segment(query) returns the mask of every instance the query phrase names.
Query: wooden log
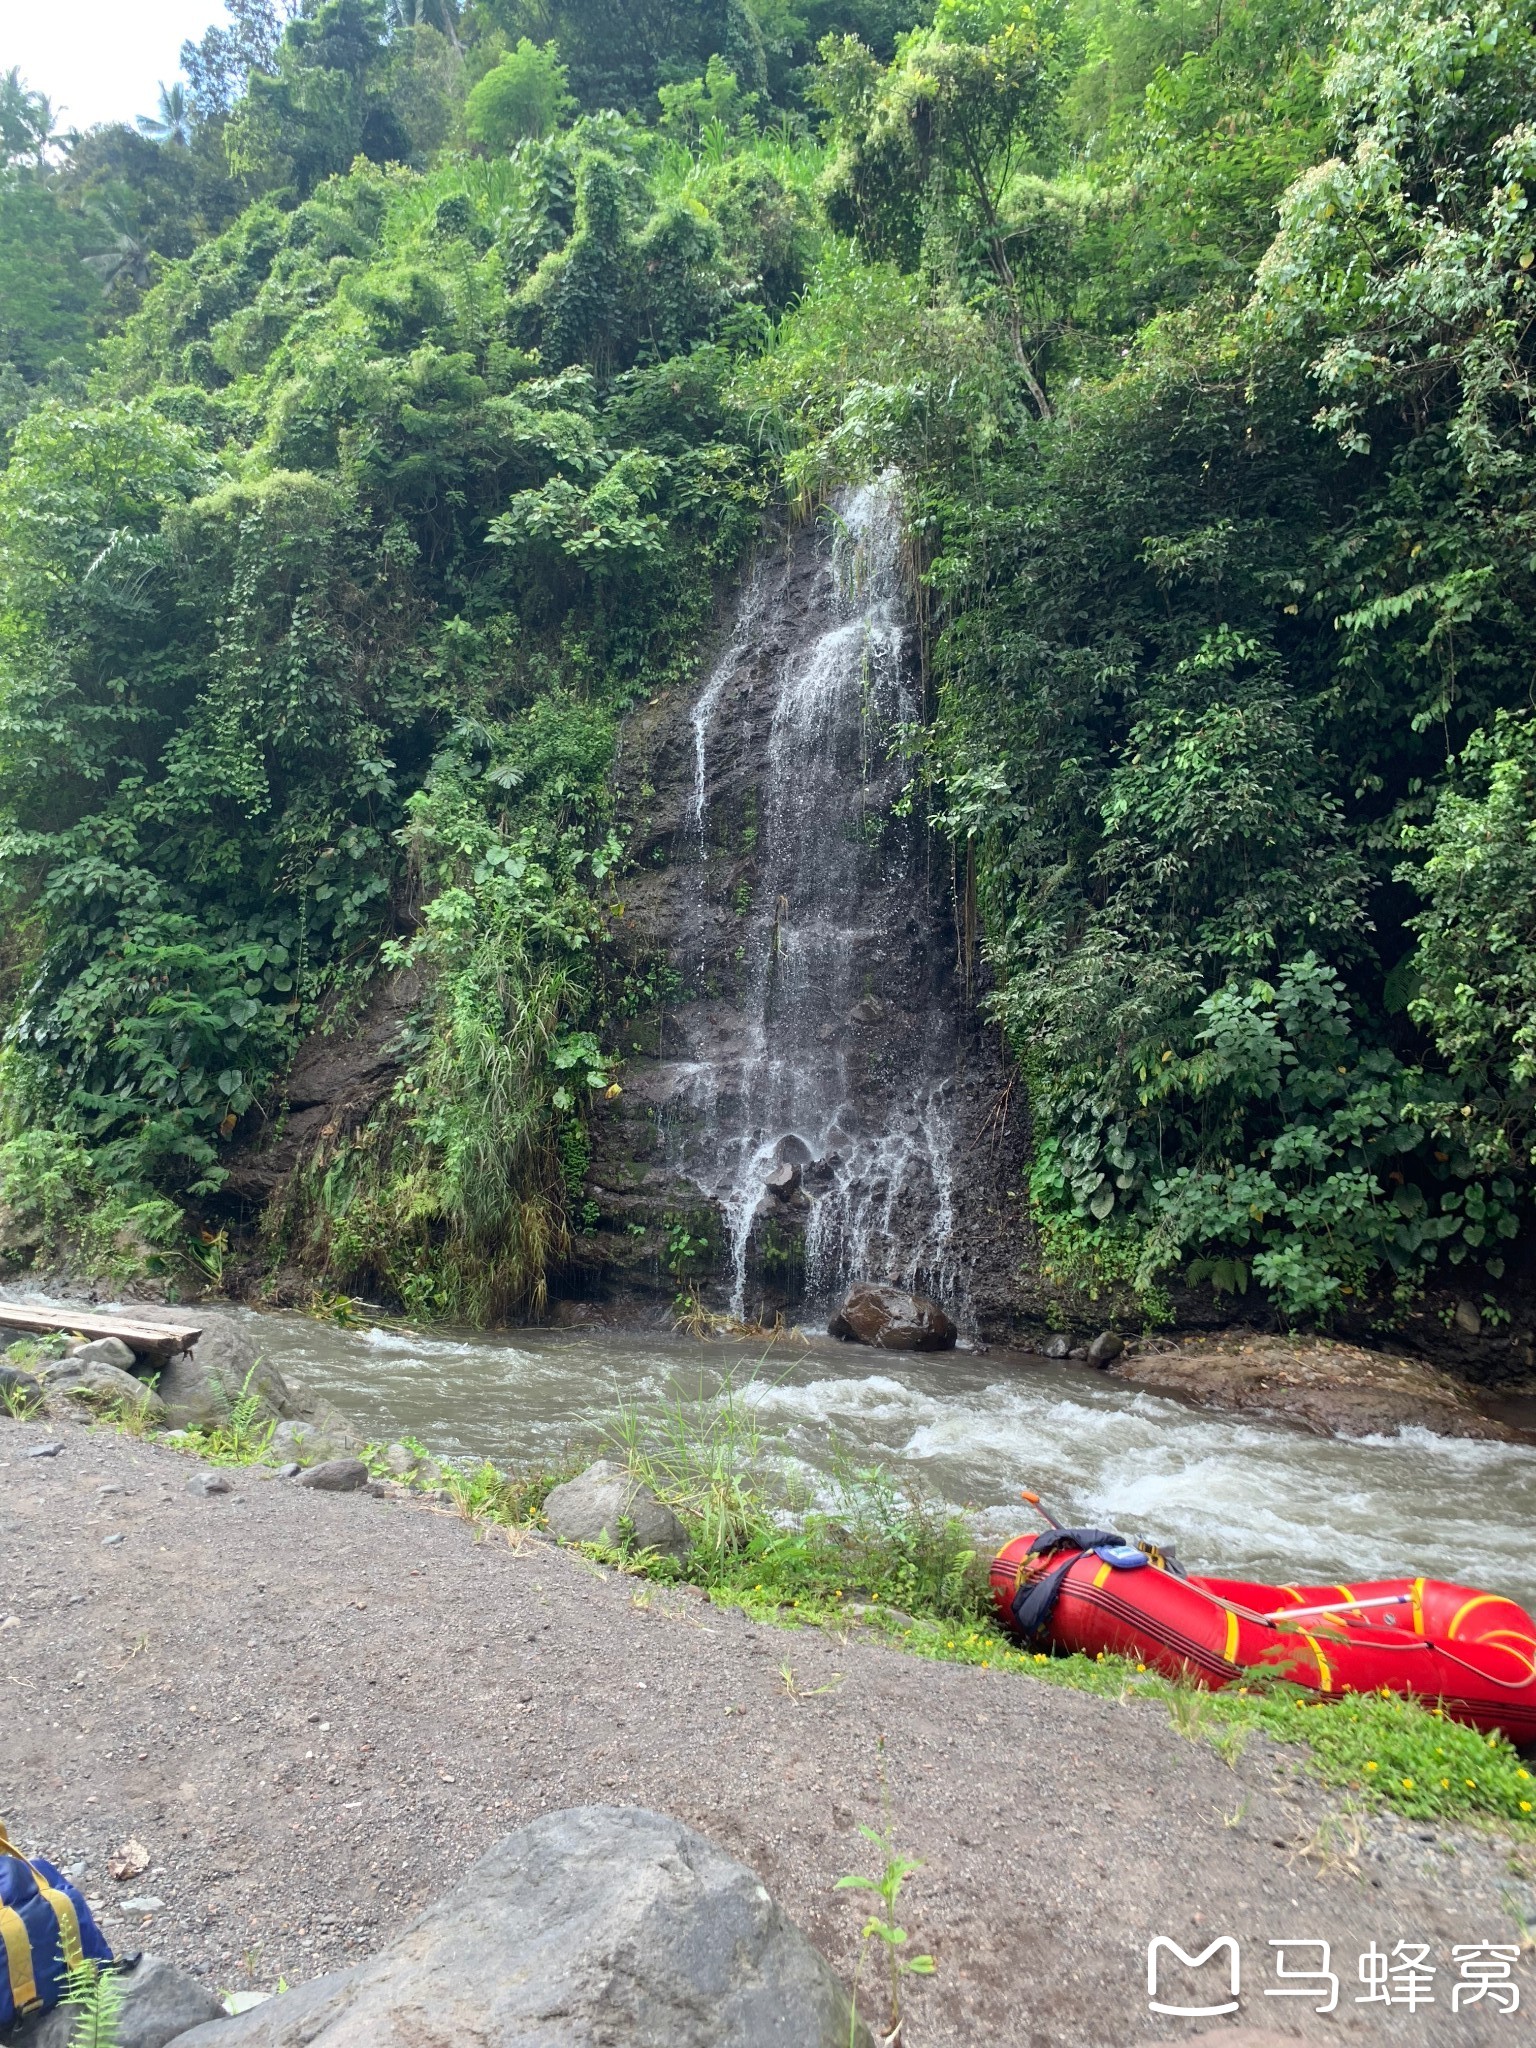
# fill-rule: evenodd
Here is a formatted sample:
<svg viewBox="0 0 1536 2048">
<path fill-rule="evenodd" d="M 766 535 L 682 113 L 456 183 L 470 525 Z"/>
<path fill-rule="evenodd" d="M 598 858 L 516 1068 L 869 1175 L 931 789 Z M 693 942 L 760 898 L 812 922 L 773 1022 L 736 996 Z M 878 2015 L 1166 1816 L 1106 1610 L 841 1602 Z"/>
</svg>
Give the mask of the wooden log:
<svg viewBox="0 0 1536 2048">
<path fill-rule="evenodd" d="M 190 1350 L 202 1333 L 200 1327 L 144 1322 L 126 1316 L 94 1314 L 69 1308 L 38 1309 L 0 1300 L 0 1329 L 29 1334 L 66 1333 L 88 1339 L 116 1337 L 142 1358 L 161 1359 Z"/>
</svg>

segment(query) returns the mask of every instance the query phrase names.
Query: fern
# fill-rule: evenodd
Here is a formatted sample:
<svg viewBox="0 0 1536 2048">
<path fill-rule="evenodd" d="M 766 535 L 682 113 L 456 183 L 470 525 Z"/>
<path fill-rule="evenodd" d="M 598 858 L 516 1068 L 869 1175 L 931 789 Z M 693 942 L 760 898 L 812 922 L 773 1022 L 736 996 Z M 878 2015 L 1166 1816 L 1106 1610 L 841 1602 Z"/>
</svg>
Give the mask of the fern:
<svg viewBox="0 0 1536 2048">
<path fill-rule="evenodd" d="M 77 2016 L 69 2036 L 69 2048 L 119 2048 L 119 2024 L 124 1996 L 122 1980 L 114 1971 L 100 1969 L 96 1963 L 86 1960 L 68 1971 L 64 2007 L 74 2010 Z"/>
</svg>

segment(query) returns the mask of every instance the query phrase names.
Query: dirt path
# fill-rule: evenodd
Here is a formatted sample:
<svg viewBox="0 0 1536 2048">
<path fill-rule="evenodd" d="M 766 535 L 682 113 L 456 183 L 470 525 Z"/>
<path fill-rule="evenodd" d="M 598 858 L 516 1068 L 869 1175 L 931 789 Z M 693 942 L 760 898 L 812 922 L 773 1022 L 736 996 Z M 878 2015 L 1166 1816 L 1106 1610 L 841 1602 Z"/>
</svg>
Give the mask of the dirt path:
<svg viewBox="0 0 1536 2048">
<path fill-rule="evenodd" d="M 1199 2032 L 1198 2024 L 1147 2015 L 1146 1943 L 1164 1933 L 1192 1952 L 1228 1932 L 1241 1941 L 1247 2023 L 1360 2042 L 1489 2043 L 1520 2038 L 1536 2001 L 1536 1967 L 1522 1961 L 1523 2012 L 1450 2011 L 1451 1943 L 1515 1939 L 1511 1908 L 1536 1921 L 1530 1874 L 1472 1836 L 1375 1821 L 1352 1873 L 1302 1852 L 1330 1807 L 1283 1753 L 1254 1744 L 1234 1769 L 1176 1734 L 1156 1704 L 1115 1705 L 1001 1674 L 929 1664 L 867 1643 L 763 1627 L 685 1594 L 653 1591 L 535 1542 L 478 1541 L 459 1519 L 409 1503 L 318 1494 L 245 1470 L 225 1497 L 188 1492 L 196 1467 L 174 1452 L 108 1433 L 0 1422 L 0 1807 L 22 1839 L 86 1867 L 84 1882 L 116 1943 L 164 1951 L 225 1989 L 299 1981 L 368 1953 L 500 1834 L 540 1810 L 590 1801 L 637 1802 L 679 1815 L 749 1862 L 840 1969 L 850 1969 L 859 1908 L 834 1880 L 871 1862 L 856 1824 L 881 1822 L 879 1738 L 899 1846 L 926 1864 L 910 1886 L 909 1926 L 940 1967 L 914 1997 L 908 2048 L 1112 2048 Z M 1415 2011 L 1356 2004 L 1358 1955 L 1402 1940 L 1430 1944 L 1438 2001 Z M 1337 2014 L 1314 2022 L 1300 2000 L 1264 1998 L 1277 1937 L 1328 1939 L 1344 1983 Z M 150 1872 L 120 1887 L 104 1873 L 106 1851 L 131 1835 L 151 1851 Z M 125 1893 L 165 1902 L 147 1926 L 120 1911 Z M 53 1460 L 25 1455 L 50 1437 L 65 1447 Z"/>
</svg>

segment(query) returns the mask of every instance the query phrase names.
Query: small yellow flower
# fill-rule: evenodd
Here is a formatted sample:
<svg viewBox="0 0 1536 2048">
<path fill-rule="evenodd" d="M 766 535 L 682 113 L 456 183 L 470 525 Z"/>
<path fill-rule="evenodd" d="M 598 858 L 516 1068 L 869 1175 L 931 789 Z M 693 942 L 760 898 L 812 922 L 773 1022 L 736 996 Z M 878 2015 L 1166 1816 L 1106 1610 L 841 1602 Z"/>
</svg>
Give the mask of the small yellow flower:
<svg viewBox="0 0 1536 2048">
<path fill-rule="evenodd" d="M 1373 1761 L 1368 1761 L 1364 1767 L 1367 1772 L 1375 1772 L 1378 1768 L 1378 1764 Z"/>
<path fill-rule="evenodd" d="M 1516 1776 L 1522 1779 L 1529 1779 L 1531 1774 L 1525 1768 L 1517 1768 Z"/>
<path fill-rule="evenodd" d="M 1523 1813 L 1528 1813 L 1532 1811 L 1532 1803 L 1528 1800 L 1519 1801 L 1520 1809 Z"/>
<path fill-rule="evenodd" d="M 1137 1668 L 1138 1673 L 1145 1673 L 1147 1669 L 1146 1665 L 1143 1663 L 1138 1663 Z"/>
<path fill-rule="evenodd" d="M 1043 1653 L 1036 1653 L 1034 1657 L 1035 1664 L 1043 1664 L 1047 1662 L 1047 1656 Z"/>
<path fill-rule="evenodd" d="M 1415 1782 L 1411 1777 L 1402 1779 L 1401 1783 L 1402 1787 L 1405 1791 L 1412 1792 L 1415 1788 Z"/>
<path fill-rule="evenodd" d="M 1443 1777 L 1440 1781 L 1440 1785 L 1442 1789 L 1449 1789 L 1450 1785 L 1450 1780 Z"/>
<path fill-rule="evenodd" d="M 1465 1781 L 1466 1786 L 1470 1789 L 1476 1789 L 1476 1781 L 1471 1778 L 1467 1778 Z"/>
</svg>

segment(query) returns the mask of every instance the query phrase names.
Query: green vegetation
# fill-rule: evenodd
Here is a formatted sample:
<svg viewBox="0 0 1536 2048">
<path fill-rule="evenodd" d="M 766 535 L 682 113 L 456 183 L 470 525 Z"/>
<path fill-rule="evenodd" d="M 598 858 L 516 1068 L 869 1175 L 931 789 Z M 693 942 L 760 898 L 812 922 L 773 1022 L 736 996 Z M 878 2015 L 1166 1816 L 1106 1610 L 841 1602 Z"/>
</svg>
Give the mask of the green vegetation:
<svg viewBox="0 0 1536 2048">
<path fill-rule="evenodd" d="M 240 1220 L 222 1190 L 303 1034 L 348 1030 L 385 981 L 410 994 L 404 1079 L 387 1103 L 313 1141 L 263 1241 L 329 1288 L 478 1320 L 536 1312 L 583 1216 L 588 1102 L 614 1078 L 633 969 L 613 948 L 626 846 L 613 821 L 612 750 L 626 708 L 693 673 L 701 633 L 772 506 L 806 512 L 839 482 L 901 470 L 932 685 L 909 798 L 952 843 L 967 968 L 1029 1085 L 1039 1239 L 1064 1286 L 1128 1285 L 1158 1315 L 1175 1282 L 1263 1298 L 1289 1318 L 1402 1307 L 1438 1265 L 1496 1286 L 1528 1205 L 1536 1146 L 1532 876 L 1531 106 L 1536 36 L 1501 0 L 1445 11 L 1418 0 L 747 0 L 307 1 L 284 27 L 271 0 L 234 0 L 139 124 L 62 137 L 34 81 L 0 80 L 0 1193 L 12 1259 L 185 1263 Z"/>
<path fill-rule="evenodd" d="M 885 2022 L 885 2039 L 898 2040 L 902 2024 L 902 1989 L 906 1977 L 933 1975 L 937 1967 L 932 1955 L 907 1952 L 908 1932 L 896 1919 L 906 1880 L 924 1867 L 920 1861 L 900 1855 L 896 1850 L 889 1819 L 884 1829 L 878 1832 L 861 1824 L 859 1833 L 880 1852 L 881 1866 L 878 1877 L 850 1873 L 838 1879 L 835 1889 L 872 1893 L 871 1910 L 862 1927 L 853 1987 L 854 2016 L 850 2026 L 850 2048 L 857 2034 L 857 1998 L 864 1965 L 872 1944 L 878 1944 L 886 1965 L 888 2000 Z"/>
<path fill-rule="evenodd" d="M 75 2015 L 69 2036 L 69 2048 L 118 2048 L 124 1992 L 122 1980 L 116 1971 L 85 1960 L 68 1969 L 63 2007 Z"/>
</svg>

